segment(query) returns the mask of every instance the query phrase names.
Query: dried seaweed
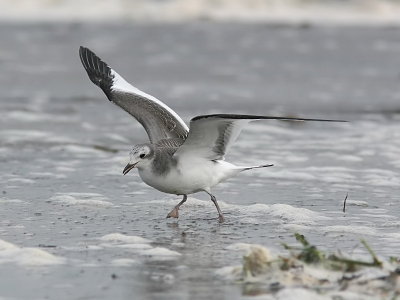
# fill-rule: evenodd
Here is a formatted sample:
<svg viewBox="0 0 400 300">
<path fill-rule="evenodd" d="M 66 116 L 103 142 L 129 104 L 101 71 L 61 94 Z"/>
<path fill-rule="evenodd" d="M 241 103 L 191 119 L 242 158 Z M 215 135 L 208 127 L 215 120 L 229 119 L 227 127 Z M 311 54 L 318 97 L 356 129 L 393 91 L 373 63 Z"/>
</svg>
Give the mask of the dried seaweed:
<svg viewBox="0 0 400 300">
<path fill-rule="evenodd" d="M 248 254 L 243 259 L 241 282 L 246 283 L 246 294 L 258 294 L 259 290 L 254 291 L 251 286 L 259 287 L 263 283 L 262 293 L 265 293 L 265 285 L 269 294 L 286 287 L 295 286 L 310 289 L 319 294 L 324 293 L 339 293 L 345 291 L 355 292 L 364 295 L 378 295 L 388 299 L 396 299 L 400 294 L 400 258 L 391 257 L 387 262 L 380 259 L 364 239 L 361 242 L 372 259 L 356 259 L 345 256 L 339 252 L 332 254 L 322 250 L 309 242 L 304 235 L 296 233 L 295 238 L 300 245 L 293 246 L 283 243 L 283 247 L 290 253 L 286 255 L 273 255 L 264 247 L 257 245 L 252 245 Z"/>
</svg>

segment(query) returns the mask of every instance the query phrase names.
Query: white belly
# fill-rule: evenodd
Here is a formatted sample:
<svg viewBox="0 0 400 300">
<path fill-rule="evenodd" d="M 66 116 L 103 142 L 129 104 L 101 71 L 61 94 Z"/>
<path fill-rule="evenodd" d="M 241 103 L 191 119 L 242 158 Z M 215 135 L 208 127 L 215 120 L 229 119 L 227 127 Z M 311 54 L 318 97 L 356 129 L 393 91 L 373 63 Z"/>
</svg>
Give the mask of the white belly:
<svg viewBox="0 0 400 300">
<path fill-rule="evenodd" d="M 198 161 L 191 160 L 190 162 L 180 161 L 175 168 L 171 169 L 171 171 L 164 175 L 155 175 L 151 170 L 147 169 L 139 170 L 139 174 L 144 182 L 156 189 L 166 193 L 176 194 L 180 195 L 185 194 L 192 194 L 203 190 L 208 191 L 220 182 L 237 174 L 241 170 L 233 165 L 224 161 L 219 161 L 215 162 L 203 159 L 199 159 Z"/>
</svg>

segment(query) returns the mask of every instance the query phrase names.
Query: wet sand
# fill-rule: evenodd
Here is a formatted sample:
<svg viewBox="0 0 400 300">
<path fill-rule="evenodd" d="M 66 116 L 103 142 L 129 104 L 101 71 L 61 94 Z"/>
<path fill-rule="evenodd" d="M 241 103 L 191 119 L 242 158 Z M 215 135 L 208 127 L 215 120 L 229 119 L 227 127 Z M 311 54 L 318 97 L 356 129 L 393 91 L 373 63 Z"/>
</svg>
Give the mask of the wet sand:
<svg viewBox="0 0 400 300">
<path fill-rule="evenodd" d="M 293 232 L 304 233 L 313 244 L 332 251 L 339 248 L 353 255 L 365 255 L 365 250 L 357 246 L 360 238 L 366 239 L 374 250 L 383 257 L 398 256 L 400 215 L 399 203 L 400 133 L 399 129 L 400 93 L 400 37 L 398 29 L 341 27 L 299 28 L 287 26 L 190 23 L 184 25 L 80 24 L 46 24 L 40 25 L 2 24 L 0 31 L 2 46 L 0 50 L 0 184 L 0 299 L 240 299 L 254 290 L 227 282 L 217 276 L 216 271 L 225 266 L 240 264 L 241 254 L 226 248 L 235 243 L 255 243 L 279 250 L 281 242 L 293 242 Z M 274 163 L 275 167 L 245 173 L 219 186 L 214 191 L 226 216 L 226 224 L 218 224 L 214 206 L 205 194 L 194 194 L 181 209 L 179 221 L 165 219 L 166 214 L 179 201 L 179 197 L 160 193 L 143 184 L 136 173 L 122 176 L 131 145 L 146 141 L 144 130 L 127 114 L 107 101 L 102 92 L 89 81 L 79 61 L 77 48 L 81 45 L 89 47 L 129 81 L 165 102 L 187 121 L 199 114 L 222 112 L 347 119 L 349 124 L 259 122 L 248 127 L 227 157 L 228 161 L 245 164 Z M 347 211 L 342 213 L 342 203 L 348 192 Z"/>
</svg>

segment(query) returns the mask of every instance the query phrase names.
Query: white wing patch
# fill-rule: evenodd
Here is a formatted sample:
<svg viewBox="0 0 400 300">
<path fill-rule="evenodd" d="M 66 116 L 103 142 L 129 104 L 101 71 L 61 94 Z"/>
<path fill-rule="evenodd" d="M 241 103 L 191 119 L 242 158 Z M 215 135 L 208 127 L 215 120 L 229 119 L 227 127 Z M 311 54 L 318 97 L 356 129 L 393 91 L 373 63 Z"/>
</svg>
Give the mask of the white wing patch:
<svg viewBox="0 0 400 300">
<path fill-rule="evenodd" d="M 120 107 L 131 115 L 142 124 L 148 135 L 151 142 L 155 143 L 161 139 L 176 138 L 185 139 L 188 133 L 188 127 L 183 121 L 175 112 L 162 102 L 154 97 L 145 93 L 128 83 L 125 79 L 112 69 L 93 52 L 87 48 L 80 46 L 79 53 L 82 64 L 92 82 L 103 90 L 109 100 Z"/>
<path fill-rule="evenodd" d="M 239 135 L 242 130 L 251 120 L 227 120 L 225 124 L 219 125 L 220 130 L 220 134 L 214 145 L 213 150 L 216 153 L 222 155 L 222 159 L 226 152 L 228 152 L 233 143 L 236 141 Z"/>
<path fill-rule="evenodd" d="M 224 156 L 231 146 L 236 140 L 244 126 L 254 120 L 242 119 L 212 118 L 203 118 L 205 119 L 192 120 L 190 124 L 190 129 L 189 134 L 183 145 L 177 150 L 176 155 L 181 157 L 187 155 L 200 157 L 212 160 L 223 160 Z"/>
<path fill-rule="evenodd" d="M 152 101 L 156 103 L 157 105 L 162 107 L 168 111 L 176 120 L 178 120 L 181 125 L 188 131 L 189 129 L 183 120 L 170 108 L 162 102 L 153 96 L 146 93 L 140 90 L 129 83 L 120 75 L 112 69 L 111 70 L 111 76 L 113 76 L 113 84 L 111 88 L 114 91 L 118 91 L 136 94 L 137 95 Z"/>
</svg>

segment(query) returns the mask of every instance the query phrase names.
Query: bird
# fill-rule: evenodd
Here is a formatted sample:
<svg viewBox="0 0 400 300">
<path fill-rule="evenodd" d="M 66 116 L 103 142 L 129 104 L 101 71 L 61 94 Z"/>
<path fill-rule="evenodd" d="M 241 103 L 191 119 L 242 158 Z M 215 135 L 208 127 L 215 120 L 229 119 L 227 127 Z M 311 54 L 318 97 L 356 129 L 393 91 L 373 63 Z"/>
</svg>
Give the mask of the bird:
<svg viewBox="0 0 400 300">
<path fill-rule="evenodd" d="M 108 99 L 134 117 L 144 128 L 150 141 L 133 146 L 129 154 L 129 162 L 123 170 L 123 176 L 136 168 L 142 180 L 148 185 L 162 192 L 182 196 L 182 200 L 167 214 L 167 218 L 179 218 L 179 208 L 187 201 L 188 195 L 200 192 L 204 192 L 209 195 L 218 213 L 218 220 L 221 224 L 225 219 L 216 198 L 212 193 L 211 189 L 221 182 L 233 177 L 244 171 L 259 168 L 270 167 L 274 164 L 265 164 L 253 166 L 239 166 L 225 161 L 224 157 L 238 137 L 243 127 L 253 121 L 268 120 L 346 122 L 342 120 L 336 120 L 240 114 L 212 114 L 195 116 L 191 119 L 188 127 L 178 114 L 160 100 L 140 90 L 129 83 L 91 50 L 80 45 L 79 52 L 80 60 L 90 79 L 93 83 L 102 89 Z"/>
</svg>

